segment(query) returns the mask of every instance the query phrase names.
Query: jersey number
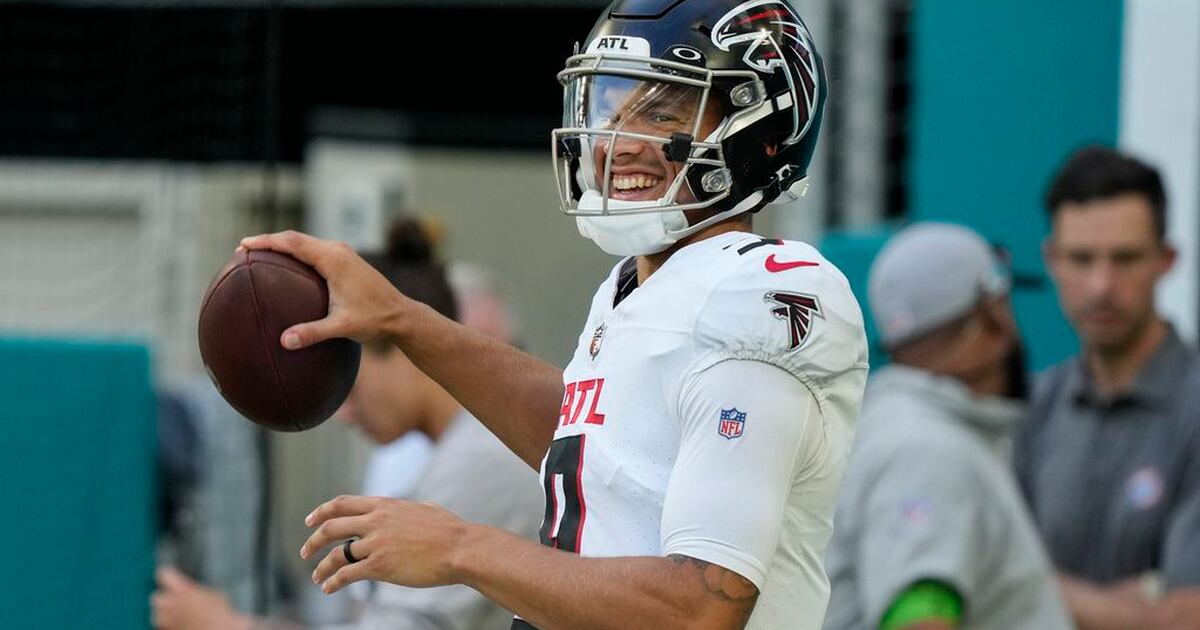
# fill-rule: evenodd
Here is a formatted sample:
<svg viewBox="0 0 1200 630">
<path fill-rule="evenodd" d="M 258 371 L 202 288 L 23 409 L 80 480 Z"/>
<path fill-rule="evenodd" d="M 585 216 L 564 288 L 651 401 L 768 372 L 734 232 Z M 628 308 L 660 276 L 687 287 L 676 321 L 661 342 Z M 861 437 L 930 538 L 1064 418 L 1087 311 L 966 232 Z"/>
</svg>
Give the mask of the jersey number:
<svg viewBox="0 0 1200 630">
<path fill-rule="evenodd" d="M 546 510 L 540 533 L 541 544 L 578 554 L 586 512 L 582 486 L 582 476 L 585 436 L 581 434 L 553 440 L 545 462 L 544 488 L 546 499 Z"/>
</svg>

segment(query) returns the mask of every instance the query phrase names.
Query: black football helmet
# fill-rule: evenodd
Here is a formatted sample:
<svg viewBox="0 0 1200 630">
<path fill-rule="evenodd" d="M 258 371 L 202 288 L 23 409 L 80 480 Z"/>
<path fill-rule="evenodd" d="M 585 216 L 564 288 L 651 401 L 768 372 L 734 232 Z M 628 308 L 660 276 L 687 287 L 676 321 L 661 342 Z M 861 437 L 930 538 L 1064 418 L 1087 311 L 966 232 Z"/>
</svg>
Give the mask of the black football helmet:
<svg viewBox="0 0 1200 630">
<path fill-rule="evenodd" d="M 782 196 L 789 201 L 801 195 L 822 117 L 826 88 L 824 65 L 805 25 L 787 0 L 617 0 L 606 9 L 580 51 L 579 45 L 558 76 L 565 89 L 563 126 L 552 133 L 555 173 L 564 213 L 587 216 L 707 209 L 714 213 L 704 225 L 743 212 L 754 212 Z M 672 167 L 651 174 L 623 172 L 612 156 L 621 143 L 641 143 L 662 153 L 655 158 Z"/>
</svg>

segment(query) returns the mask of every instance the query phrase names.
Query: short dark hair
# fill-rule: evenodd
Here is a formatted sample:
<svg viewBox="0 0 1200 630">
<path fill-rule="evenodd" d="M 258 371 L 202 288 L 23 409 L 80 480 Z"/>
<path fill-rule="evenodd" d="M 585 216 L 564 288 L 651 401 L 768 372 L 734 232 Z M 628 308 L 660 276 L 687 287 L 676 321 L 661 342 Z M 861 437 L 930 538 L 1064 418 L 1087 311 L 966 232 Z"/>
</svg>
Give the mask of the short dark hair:
<svg viewBox="0 0 1200 630">
<path fill-rule="evenodd" d="M 381 253 L 366 253 L 363 257 L 407 297 L 426 304 L 447 318 L 457 320 L 458 311 L 456 298 L 450 285 L 443 265 L 437 260 L 433 240 L 426 229 L 419 220 L 408 216 L 398 216 L 388 227 L 386 250 Z"/>
<path fill-rule="evenodd" d="M 1044 199 L 1051 223 L 1064 203 L 1084 203 L 1095 200 L 1109 199 L 1126 194 L 1139 194 L 1145 197 L 1149 204 L 1157 237 L 1162 240 L 1166 233 L 1166 197 L 1159 171 L 1146 163 L 1108 147 L 1092 145 L 1080 149 L 1071 154 L 1052 180 Z"/>
</svg>

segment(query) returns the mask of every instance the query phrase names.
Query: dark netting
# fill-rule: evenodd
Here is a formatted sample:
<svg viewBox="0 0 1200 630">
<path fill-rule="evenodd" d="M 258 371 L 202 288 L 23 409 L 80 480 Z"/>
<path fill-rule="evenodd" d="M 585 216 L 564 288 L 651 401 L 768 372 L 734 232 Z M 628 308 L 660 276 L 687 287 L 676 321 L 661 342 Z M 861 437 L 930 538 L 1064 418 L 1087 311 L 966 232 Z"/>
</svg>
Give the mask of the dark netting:
<svg viewBox="0 0 1200 630">
<path fill-rule="evenodd" d="M 274 13 L 266 1 L 249 6 L 142 8 L 0 3 L 0 156 L 166 159 L 194 161 L 263 160 L 272 152 L 281 161 L 300 161 L 314 113 L 330 107 L 395 112 L 411 120 L 407 143 L 543 149 L 559 117 L 560 89 L 553 77 L 594 19 L 594 7 L 332 6 L 278 6 Z M 443 45 L 434 45 L 416 32 L 433 30 L 445 34 Z M 560 25 L 547 37 L 546 23 Z M 272 65 L 272 40 L 279 52 Z M 271 152 L 272 130 L 279 144 Z"/>
<path fill-rule="evenodd" d="M 0 10 L 0 154 L 36 156 L 162 158 L 188 160 L 251 159 L 263 153 L 266 11 L 217 9 L 118 9 L 9 5 Z"/>
</svg>

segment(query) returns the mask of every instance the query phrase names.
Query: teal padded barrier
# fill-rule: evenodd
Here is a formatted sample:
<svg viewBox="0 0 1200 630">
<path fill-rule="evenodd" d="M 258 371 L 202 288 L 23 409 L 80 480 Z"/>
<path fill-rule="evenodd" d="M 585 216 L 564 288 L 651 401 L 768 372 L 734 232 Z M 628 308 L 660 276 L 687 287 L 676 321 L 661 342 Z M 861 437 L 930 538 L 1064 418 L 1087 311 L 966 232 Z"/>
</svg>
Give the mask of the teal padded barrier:
<svg viewBox="0 0 1200 630">
<path fill-rule="evenodd" d="M 986 0 L 967 2 L 920 0 L 914 4 L 910 181 L 908 206 L 912 220 L 939 220 L 965 224 L 1012 251 L 1018 278 L 1045 278 L 1039 247 L 1048 226 L 1040 198 L 1053 171 L 1071 150 L 1091 141 L 1113 145 L 1117 138 L 1122 17 L 1122 0 Z M 1030 353 L 1031 367 L 1042 368 L 1077 350 L 1077 340 L 1060 313 L 1050 281 L 1022 283 L 1014 299 Z"/>
<path fill-rule="evenodd" d="M 867 295 L 867 284 L 869 268 L 878 252 L 890 236 L 897 230 L 890 226 L 872 230 L 844 231 L 831 231 L 825 234 L 821 241 L 820 250 L 824 256 L 840 269 L 847 278 L 863 312 L 869 347 L 871 368 L 877 368 L 887 363 L 887 357 L 878 341 L 878 336 L 870 310 Z"/>
<path fill-rule="evenodd" d="M 0 540 L 6 541 L 4 556 L 5 576 L 0 582 L 0 629 L 149 629 L 148 598 L 152 587 L 155 527 L 155 460 L 157 433 L 148 353 L 144 346 L 0 338 L 0 420 L 5 431 L 0 443 Z"/>
</svg>

